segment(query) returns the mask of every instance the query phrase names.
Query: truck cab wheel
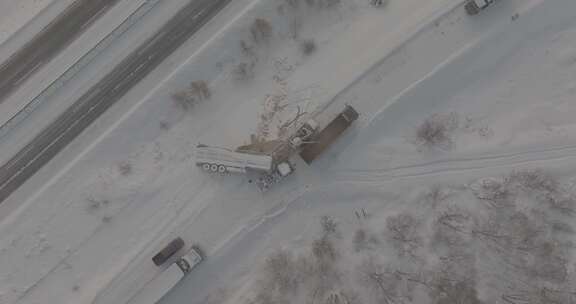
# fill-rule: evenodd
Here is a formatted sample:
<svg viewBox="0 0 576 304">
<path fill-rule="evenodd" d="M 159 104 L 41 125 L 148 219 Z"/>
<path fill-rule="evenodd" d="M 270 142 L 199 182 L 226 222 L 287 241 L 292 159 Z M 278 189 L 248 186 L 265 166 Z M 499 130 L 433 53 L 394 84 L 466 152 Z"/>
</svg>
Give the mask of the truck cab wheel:
<svg viewBox="0 0 576 304">
<path fill-rule="evenodd" d="M 221 173 L 226 173 L 227 170 L 225 166 L 224 165 L 220 165 L 218 168 L 218 172 Z"/>
</svg>

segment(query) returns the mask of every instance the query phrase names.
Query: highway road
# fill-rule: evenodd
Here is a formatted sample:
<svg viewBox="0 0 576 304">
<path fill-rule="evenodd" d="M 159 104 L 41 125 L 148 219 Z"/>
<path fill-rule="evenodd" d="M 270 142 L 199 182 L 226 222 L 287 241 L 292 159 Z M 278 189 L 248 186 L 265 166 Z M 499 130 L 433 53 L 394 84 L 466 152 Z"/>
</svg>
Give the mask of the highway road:
<svg viewBox="0 0 576 304">
<path fill-rule="evenodd" d="M 226 5 L 232 0 L 193 0 L 184 7 L 173 18 L 118 65 L 98 83 L 90 89 L 52 123 L 39 133 L 36 137 L 0 168 L 0 203 L 4 200 L 34 174 L 103 113 L 174 51 Z"/>
<path fill-rule="evenodd" d="M 20 49 L 5 61 L 0 67 L 0 104 L 37 70 L 47 63 L 80 35 L 96 20 L 115 4 L 120 0 L 77 0 L 64 10 L 60 15 Z"/>
</svg>

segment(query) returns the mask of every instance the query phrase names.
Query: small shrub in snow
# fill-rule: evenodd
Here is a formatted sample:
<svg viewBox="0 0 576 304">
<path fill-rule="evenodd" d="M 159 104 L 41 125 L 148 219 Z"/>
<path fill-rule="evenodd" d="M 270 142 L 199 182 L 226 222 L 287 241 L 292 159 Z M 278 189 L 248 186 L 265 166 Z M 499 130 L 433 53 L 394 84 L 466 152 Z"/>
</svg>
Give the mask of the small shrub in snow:
<svg viewBox="0 0 576 304">
<path fill-rule="evenodd" d="M 379 242 L 378 238 L 372 234 L 368 233 L 366 230 L 362 229 L 358 229 L 354 234 L 353 238 L 353 242 L 354 248 L 356 252 L 364 250 L 370 250 L 375 248 L 375 247 Z"/>
<path fill-rule="evenodd" d="M 301 52 L 304 56 L 308 56 L 315 52 L 316 50 L 316 44 L 314 40 L 310 39 L 306 40 L 305 40 L 300 43 L 300 48 Z"/>
<path fill-rule="evenodd" d="M 323 234 L 326 236 L 336 235 L 337 233 L 337 223 L 334 218 L 333 218 L 329 216 L 322 216 L 321 219 L 321 223 Z"/>
<path fill-rule="evenodd" d="M 255 63 L 253 62 L 242 62 L 235 66 L 236 67 L 233 69 L 233 73 L 234 77 L 237 81 L 247 81 L 253 79 L 255 76 Z"/>
<path fill-rule="evenodd" d="M 190 90 L 191 94 L 195 96 L 201 101 L 207 100 L 211 98 L 211 92 L 206 81 L 200 80 L 202 81 L 194 81 L 190 83 Z"/>
<path fill-rule="evenodd" d="M 162 120 L 159 124 L 160 129 L 165 131 L 169 130 L 171 126 L 169 122 L 163 121 Z"/>
<path fill-rule="evenodd" d="M 122 163 L 118 164 L 118 169 L 119 173 L 123 176 L 127 176 L 131 174 L 133 171 L 133 169 L 131 163 L 127 162 L 120 162 Z"/>
<path fill-rule="evenodd" d="M 301 0 L 282 0 L 287 6 L 294 9 L 299 7 L 300 3 Z"/>
<path fill-rule="evenodd" d="M 256 45 L 269 42 L 272 37 L 273 31 L 272 25 L 268 20 L 260 18 L 256 18 L 253 22 L 250 28 L 250 32 L 253 40 Z"/>
<path fill-rule="evenodd" d="M 313 241 L 312 246 L 312 252 L 315 258 L 322 261 L 334 261 L 337 257 L 337 252 L 333 242 L 326 237 L 321 238 Z"/>
<path fill-rule="evenodd" d="M 87 198 L 87 205 L 88 211 L 94 211 L 98 210 L 103 206 L 104 206 L 108 205 L 109 201 L 107 200 L 100 200 L 93 198 Z"/>
<path fill-rule="evenodd" d="M 195 99 L 191 96 L 187 90 L 183 91 L 180 91 L 172 94 L 171 97 L 172 99 L 176 104 L 177 105 L 184 110 L 188 110 L 192 108 L 195 101 Z"/>
<path fill-rule="evenodd" d="M 253 58 L 255 61 L 257 56 L 253 46 L 247 43 L 246 41 L 242 40 L 240 42 L 240 48 L 242 55 L 249 58 Z"/>
<path fill-rule="evenodd" d="M 438 148 L 446 150 L 452 147 L 453 143 L 453 132 L 458 128 L 458 117 L 456 113 L 451 113 L 447 115 L 435 114 L 424 121 L 416 130 L 416 143 L 421 146 L 428 149 Z"/>
<path fill-rule="evenodd" d="M 206 100 L 211 98 L 211 92 L 208 85 L 205 81 L 194 81 L 190 83 L 189 88 L 185 90 L 177 92 L 171 95 L 174 102 L 181 108 L 186 111 L 191 109 L 197 102 Z"/>
<path fill-rule="evenodd" d="M 388 0 L 370 0 L 370 4 L 375 7 L 381 7 L 385 6 L 388 2 Z"/>
<path fill-rule="evenodd" d="M 424 194 L 423 201 L 425 204 L 434 208 L 438 207 L 439 205 L 445 201 L 446 201 L 449 196 L 449 191 L 442 186 L 440 185 L 434 185 Z"/>
<path fill-rule="evenodd" d="M 341 0 L 305 0 L 306 4 L 311 7 L 318 9 L 325 9 L 334 8 L 341 4 Z"/>
</svg>

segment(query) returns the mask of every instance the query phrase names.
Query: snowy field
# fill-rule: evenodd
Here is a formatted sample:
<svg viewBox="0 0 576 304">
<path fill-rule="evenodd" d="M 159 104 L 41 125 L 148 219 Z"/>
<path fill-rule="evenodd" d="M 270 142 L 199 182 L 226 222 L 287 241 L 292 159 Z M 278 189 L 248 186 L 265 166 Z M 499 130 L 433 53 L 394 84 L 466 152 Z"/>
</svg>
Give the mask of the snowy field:
<svg viewBox="0 0 576 304">
<path fill-rule="evenodd" d="M 576 1 L 503 0 L 476 17 L 467 16 L 460 1 L 390 1 L 382 8 L 372 8 L 363 0 L 346 0 L 334 7 L 310 7 L 303 1 L 278 1 L 237 0 L 171 58 L 164 82 L 152 75 L 6 202 L 15 208 L 0 221 L 0 303 L 124 303 L 160 271 L 149 259 L 166 242 L 179 234 L 188 244 L 198 242 L 208 254 L 207 260 L 162 300 L 166 303 L 347 303 L 432 303 L 574 303 L 573 215 L 576 202 L 573 181 L 576 162 L 573 129 L 576 59 Z M 235 147 L 249 142 L 251 134 L 262 140 L 281 136 L 283 123 L 291 119 L 299 108 L 311 113 L 321 108 L 327 116 L 341 110 L 348 102 L 362 114 L 355 126 L 311 167 L 297 161 L 296 173 L 267 194 L 259 193 L 246 177 L 236 176 L 208 176 L 194 167 L 194 147 L 198 142 Z M 187 88 L 191 82 L 208 84 L 209 97 Z"/>
</svg>

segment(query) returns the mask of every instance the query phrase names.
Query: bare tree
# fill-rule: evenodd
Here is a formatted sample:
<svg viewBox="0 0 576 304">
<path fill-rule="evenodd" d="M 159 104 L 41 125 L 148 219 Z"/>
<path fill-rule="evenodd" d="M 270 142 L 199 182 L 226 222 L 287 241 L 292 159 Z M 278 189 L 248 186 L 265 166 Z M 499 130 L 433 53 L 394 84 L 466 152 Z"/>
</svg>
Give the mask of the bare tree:
<svg viewBox="0 0 576 304">
<path fill-rule="evenodd" d="M 537 169 L 535 170 L 522 170 L 513 172 L 509 177 L 510 181 L 516 183 L 521 186 L 525 189 L 529 191 L 538 191 L 550 193 L 554 193 L 558 192 L 560 188 L 560 184 L 558 180 L 550 174 L 547 173 L 542 170 Z"/>
<path fill-rule="evenodd" d="M 559 179 L 544 171 L 536 169 L 537 170 L 522 170 L 513 172 L 507 179 L 511 185 L 527 193 L 534 195 L 538 201 L 550 207 L 550 210 L 560 212 L 565 215 L 573 216 L 576 211 L 576 198 L 575 194 L 568 190 L 562 184 Z"/>
<path fill-rule="evenodd" d="M 375 249 L 375 246 L 381 241 L 373 234 L 368 232 L 364 229 L 358 229 L 355 233 L 353 237 L 353 240 L 354 248 L 356 252 L 364 250 L 370 250 Z"/>
<path fill-rule="evenodd" d="M 576 303 L 576 291 L 568 289 L 552 288 L 545 286 L 538 286 L 528 288 L 530 289 L 504 294 L 500 297 L 505 303 L 512 304 L 522 304 L 526 303 L 545 304 L 571 304 Z"/>
<path fill-rule="evenodd" d="M 433 288 L 431 293 L 432 303 L 437 304 L 453 304 L 457 303 L 476 304 L 482 304 L 483 302 L 479 299 L 474 281 L 468 280 L 459 281 L 448 278 L 441 278 L 432 282 Z"/>
<path fill-rule="evenodd" d="M 286 294 L 290 292 L 295 292 L 299 286 L 298 268 L 296 267 L 294 259 L 291 254 L 284 250 L 280 250 L 272 254 L 266 259 L 264 271 L 267 286 L 281 294 Z"/>
<path fill-rule="evenodd" d="M 486 178 L 474 183 L 471 187 L 475 196 L 479 199 L 485 201 L 489 202 L 490 206 L 499 208 L 506 207 L 513 207 L 514 201 L 516 194 L 514 188 L 511 183 L 509 178 Z"/>
<path fill-rule="evenodd" d="M 434 185 L 428 189 L 424 194 L 423 198 L 423 202 L 427 205 L 431 206 L 434 209 L 438 207 L 438 205 L 447 200 L 449 196 L 449 192 L 446 188 L 441 185 Z"/>
<path fill-rule="evenodd" d="M 392 216 L 387 218 L 386 222 L 387 234 L 389 235 L 389 239 L 401 256 L 408 255 L 415 258 L 417 248 L 421 246 L 422 240 L 419 234 L 419 228 L 420 222 L 412 215 L 407 213 L 403 213 L 398 215 Z"/>
<path fill-rule="evenodd" d="M 377 261 L 375 257 L 371 256 L 364 259 L 357 269 L 360 284 L 365 287 L 375 299 L 378 302 L 389 304 L 398 303 L 399 297 L 398 289 L 400 286 L 401 280 L 400 276 L 384 266 L 383 264 Z"/>
</svg>

